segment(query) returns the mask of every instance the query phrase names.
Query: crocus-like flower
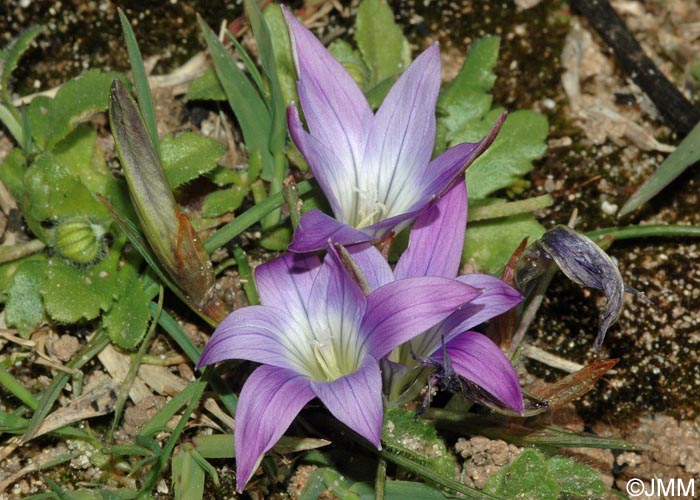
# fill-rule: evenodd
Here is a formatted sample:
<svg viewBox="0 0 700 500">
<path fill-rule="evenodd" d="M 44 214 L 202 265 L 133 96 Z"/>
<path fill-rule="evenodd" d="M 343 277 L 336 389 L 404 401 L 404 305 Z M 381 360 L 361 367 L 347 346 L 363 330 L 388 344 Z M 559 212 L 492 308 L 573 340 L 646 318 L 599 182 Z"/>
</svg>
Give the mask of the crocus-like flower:
<svg viewBox="0 0 700 500">
<path fill-rule="evenodd" d="M 523 399 L 517 375 L 510 362 L 497 345 L 484 335 L 470 329 L 516 306 L 523 299 L 518 292 L 497 278 L 483 274 L 469 274 L 457 276 L 465 234 L 467 214 L 467 200 L 465 182 L 459 182 L 435 205 L 417 219 L 411 231 L 409 245 L 402 255 L 392 273 L 386 261 L 374 247 L 362 244 L 351 249 L 354 258 L 367 277 L 370 288 L 383 286 L 395 279 L 414 278 L 420 276 L 444 276 L 483 290 L 482 294 L 455 312 L 445 320 L 412 339 L 409 347 L 405 346 L 392 359 L 410 367 L 418 364 L 416 358 L 431 358 L 441 362 L 443 355 L 443 343 L 453 369 L 459 375 L 482 388 L 502 403 L 519 413 L 523 412 Z M 399 370 L 395 373 L 398 378 L 405 374 L 410 378 L 410 373 Z"/>
<path fill-rule="evenodd" d="M 458 144 L 431 161 L 436 131 L 435 109 L 441 81 L 439 48 L 436 43 L 422 53 L 399 78 L 386 97 L 375 115 L 360 89 L 349 74 L 310 32 L 285 9 L 298 75 L 298 94 L 309 132 L 304 129 L 295 106 L 288 108 L 288 123 L 292 138 L 306 159 L 316 179 L 328 200 L 335 218 L 330 217 L 318 210 L 312 210 L 303 216 L 289 248 L 293 251 L 304 252 L 323 248 L 329 238 L 341 244 L 352 244 L 377 240 L 393 230 L 397 232 L 406 226 L 445 193 L 473 160 L 481 154 L 492 142 L 502 123 L 502 118 L 482 142 Z"/>
<path fill-rule="evenodd" d="M 262 305 L 242 308 L 233 312 L 217 327 L 197 366 L 208 365 L 227 359 L 243 359 L 262 363 L 245 382 L 238 403 L 234 436 L 237 462 L 237 487 L 242 491 L 263 454 L 275 444 L 304 405 L 315 397 L 319 398 L 336 418 L 379 448 L 383 416 L 381 375 L 378 360 L 391 352 L 394 348 L 447 317 L 451 312 L 480 295 L 481 291 L 457 281 L 439 277 L 424 277 L 393 281 L 366 295 L 345 269 L 332 244 L 322 264 L 315 254 L 301 255 L 290 253 L 256 268 L 256 278 Z"/>
</svg>

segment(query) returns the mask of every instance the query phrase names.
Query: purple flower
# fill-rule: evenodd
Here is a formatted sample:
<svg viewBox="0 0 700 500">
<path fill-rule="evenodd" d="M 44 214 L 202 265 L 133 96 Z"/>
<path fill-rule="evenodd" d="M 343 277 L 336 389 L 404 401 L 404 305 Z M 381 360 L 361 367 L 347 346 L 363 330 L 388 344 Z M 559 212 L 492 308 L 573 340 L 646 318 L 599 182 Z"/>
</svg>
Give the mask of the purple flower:
<svg viewBox="0 0 700 500">
<path fill-rule="evenodd" d="M 482 290 L 482 294 L 455 312 L 442 322 L 413 338 L 408 345 L 404 346 L 390 358 L 408 367 L 418 365 L 413 355 L 441 360 L 443 355 L 442 345 L 444 340 L 446 352 L 456 373 L 484 389 L 501 402 L 519 413 L 523 412 L 523 399 L 517 375 L 510 362 L 497 345 L 484 335 L 471 330 L 476 326 L 512 308 L 523 299 L 518 292 L 497 278 L 483 274 L 470 274 L 457 276 L 464 242 L 467 214 L 467 199 L 465 182 L 457 184 L 435 205 L 417 219 L 411 231 L 409 245 L 402 255 L 392 273 L 386 261 L 375 248 L 369 245 L 359 245 L 349 250 L 367 277 L 371 289 L 383 286 L 395 279 L 399 280 L 424 276 L 440 276 L 453 279 Z M 416 374 L 397 371 L 397 385 L 405 387 Z M 408 381 L 402 378 L 406 374 Z"/>
<path fill-rule="evenodd" d="M 440 56 L 437 44 L 432 45 L 415 60 L 393 86 L 375 115 L 360 89 L 346 70 L 290 12 L 284 9 L 290 34 L 299 77 L 298 94 L 309 132 L 305 131 L 295 106 L 288 107 L 288 123 L 292 138 L 306 159 L 316 179 L 328 200 L 335 218 L 330 217 L 318 210 L 312 210 L 303 216 L 289 248 L 293 251 L 304 252 L 324 248 L 328 239 L 344 245 L 377 240 L 392 230 L 398 232 L 428 208 L 450 188 L 471 162 L 491 144 L 500 128 L 503 116 L 485 139 L 477 143 L 465 143 L 454 146 L 431 161 L 436 131 L 435 109 L 440 86 Z"/>
<path fill-rule="evenodd" d="M 388 354 L 397 346 L 444 319 L 456 309 L 478 296 L 481 291 L 457 281 L 440 277 L 421 277 L 389 282 L 366 295 L 343 266 L 332 244 L 323 263 L 315 254 L 300 255 L 289 253 L 256 268 L 256 278 L 262 305 L 246 307 L 233 312 L 218 326 L 201 357 L 197 367 L 229 359 L 245 359 L 263 364 L 248 377 L 241 392 L 236 413 L 235 442 L 237 466 L 237 486 L 241 491 L 253 473 L 263 454 L 273 446 L 307 402 L 317 396 L 335 417 L 379 448 L 383 415 L 381 378 L 378 360 Z"/>
</svg>

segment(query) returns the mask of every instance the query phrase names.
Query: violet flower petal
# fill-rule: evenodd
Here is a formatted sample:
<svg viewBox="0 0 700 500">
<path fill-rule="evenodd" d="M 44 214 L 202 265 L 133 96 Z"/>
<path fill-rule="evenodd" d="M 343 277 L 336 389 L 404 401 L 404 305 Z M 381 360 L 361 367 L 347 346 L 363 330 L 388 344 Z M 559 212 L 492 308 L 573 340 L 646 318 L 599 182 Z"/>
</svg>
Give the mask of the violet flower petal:
<svg viewBox="0 0 700 500">
<path fill-rule="evenodd" d="M 269 305 L 285 310 L 301 324 L 305 324 L 307 320 L 306 307 L 313 283 L 321 266 L 321 260 L 314 254 L 297 254 L 289 253 L 258 266 L 255 270 L 255 278 L 261 302 L 265 305 Z"/>
<path fill-rule="evenodd" d="M 292 104 L 287 108 L 287 119 L 291 137 L 308 163 L 313 174 L 329 202 L 336 219 L 347 223 L 350 214 L 345 212 L 354 206 L 356 194 L 352 189 L 354 185 L 350 182 L 354 177 L 354 173 L 349 177 L 347 167 L 331 148 L 326 146 L 315 137 L 306 132 L 301 121 L 296 107 Z"/>
<path fill-rule="evenodd" d="M 452 278 L 457 275 L 463 250 L 467 218 L 467 195 L 465 182 L 458 182 L 433 206 L 417 218 L 411 230 L 408 248 L 402 254 L 395 268 L 394 273 L 397 279 L 421 276 L 440 276 Z"/>
<path fill-rule="evenodd" d="M 365 337 L 368 352 L 378 360 L 387 355 L 396 347 L 443 320 L 457 309 L 480 295 L 481 291 L 453 280 L 440 277 L 420 277 L 400 280 L 389 283 L 371 293 L 367 299 L 368 307 L 360 330 Z"/>
<path fill-rule="evenodd" d="M 236 424 L 234 434 L 234 441 L 236 452 L 236 472 L 237 490 L 241 492 L 252 475 L 263 454 L 274 446 L 300 411 L 315 395 L 310 386 L 307 378 L 292 371 L 270 366 L 262 365 L 251 374 L 243 386 L 239 399 L 235 417 Z"/>
<path fill-rule="evenodd" d="M 511 363 L 498 346 L 484 335 L 473 331 L 466 331 L 446 343 L 445 347 L 453 368 L 457 374 L 474 383 L 484 389 L 502 403 L 519 413 L 523 413 L 523 398 L 517 375 Z M 437 360 L 442 360 L 442 349 L 436 353 Z"/>
<path fill-rule="evenodd" d="M 503 113 L 493 126 L 487 136 L 477 143 L 461 143 L 450 148 L 431 161 L 426 171 L 428 176 L 424 183 L 424 197 L 443 196 L 453 185 L 464 171 L 492 144 L 501 128 L 506 117 L 506 113 Z"/>
<path fill-rule="evenodd" d="M 328 147 L 332 147 L 340 159 L 348 180 L 356 177 L 355 166 L 360 165 L 373 115 L 372 111 L 361 90 L 349 74 L 312 33 L 301 24 L 284 6 L 283 10 L 292 42 L 292 49 L 299 77 L 298 91 L 302 107 L 310 132 Z"/>
<path fill-rule="evenodd" d="M 303 215 L 296 229 L 292 243 L 288 247 L 290 251 L 301 253 L 309 252 L 319 250 L 325 248 L 329 240 L 333 240 L 337 244 L 348 245 L 366 242 L 373 239 L 373 235 L 353 228 L 342 223 L 330 217 L 317 209 L 313 209 Z"/>
<path fill-rule="evenodd" d="M 474 273 L 457 276 L 457 280 L 473 287 L 483 290 L 482 294 L 464 307 L 447 320 L 452 326 L 448 325 L 446 330 L 452 329 L 463 331 L 471 329 L 511 309 L 522 301 L 522 295 L 515 289 L 498 278 L 485 274 Z M 451 338 L 453 332 L 445 331 L 446 338 Z"/>
<path fill-rule="evenodd" d="M 273 307 L 263 306 L 250 306 L 236 310 L 225 318 L 217 328 L 205 348 L 197 364 L 196 368 L 230 359 L 243 359 L 284 368 L 293 368 L 288 351 L 285 347 L 287 333 L 294 321 L 285 311 Z"/>
<path fill-rule="evenodd" d="M 354 373 L 330 382 L 310 381 L 311 388 L 335 417 L 377 447 L 381 448 L 381 435 L 383 415 L 383 408 L 381 390 L 382 385 L 381 376 L 377 360 L 367 354 L 364 359 L 363 363 Z"/>
<path fill-rule="evenodd" d="M 315 281 L 308 303 L 308 316 L 314 332 L 318 335 L 327 335 L 327 338 L 318 338 L 316 349 L 321 353 L 328 353 L 328 366 L 326 370 L 332 372 L 336 370 L 343 374 L 353 371 L 361 364 L 361 358 L 364 353 L 360 346 L 363 338 L 359 333 L 360 325 L 367 306 L 367 299 L 357 283 L 352 280 L 342 264 L 334 246 L 330 247 Z"/>
<path fill-rule="evenodd" d="M 394 275 L 387 261 L 378 249 L 374 246 L 365 242 L 364 244 L 353 245 L 347 248 L 348 251 L 363 274 L 369 286 L 370 292 L 388 283 L 395 281 Z"/>
<path fill-rule="evenodd" d="M 422 180 L 425 176 L 434 145 L 436 127 L 435 108 L 441 80 L 439 47 L 434 44 L 416 58 L 391 89 L 377 112 L 369 132 L 362 162 L 367 174 L 360 178 L 360 193 L 375 193 L 385 208 L 385 215 L 396 215 L 408 211 L 421 196 Z"/>
</svg>

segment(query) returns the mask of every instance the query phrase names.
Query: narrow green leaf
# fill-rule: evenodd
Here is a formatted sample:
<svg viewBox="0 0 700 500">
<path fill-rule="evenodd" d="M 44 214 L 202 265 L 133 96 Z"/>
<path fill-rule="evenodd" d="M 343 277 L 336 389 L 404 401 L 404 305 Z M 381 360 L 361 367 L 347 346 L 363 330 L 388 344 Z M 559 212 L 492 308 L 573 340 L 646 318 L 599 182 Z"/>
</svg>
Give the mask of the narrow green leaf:
<svg viewBox="0 0 700 500">
<path fill-rule="evenodd" d="M 226 30 L 225 34 L 232 44 L 239 55 L 245 67 L 256 86 L 260 96 L 263 96 L 264 100 L 269 97 L 269 91 L 265 84 L 258 68 L 252 58 L 241 44 L 230 31 Z"/>
<path fill-rule="evenodd" d="M 400 27 L 396 24 L 393 13 L 386 0 L 363 0 L 358 9 L 355 24 L 355 40 L 370 71 L 370 88 L 404 69 L 410 61 L 410 47 Z"/>
<path fill-rule="evenodd" d="M 270 152 L 274 155 L 284 151 L 286 139 L 286 120 L 285 103 L 281 91 L 276 62 L 270 30 L 256 0 L 244 0 L 245 9 L 250 21 L 253 32 L 258 46 L 261 64 L 270 86 L 271 92 L 271 123 L 269 143 Z"/>
<path fill-rule="evenodd" d="M 7 106 L 0 104 L 0 123 L 4 124 L 11 134 L 17 143 L 17 144 L 22 145 L 24 144 L 24 134 L 22 125 L 18 119 Z"/>
<path fill-rule="evenodd" d="M 9 80 L 12 73 L 17 68 L 20 58 L 29 48 L 34 39 L 44 31 L 42 27 L 35 26 L 26 30 L 8 44 L 0 53 L 0 98 L 3 104 L 11 112 L 15 119 L 19 121 L 20 115 L 12 104 L 9 87 Z"/>
<path fill-rule="evenodd" d="M 68 374 L 64 372 L 59 372 L 54 378 L 49 386 L 42 391 L 38 406 L 34 413 L 30 422 L 29 426 L 22 437 L 22 442 L 25 443 L 32 439 L 50 411 L 54 403 L 70 378 Z M 109 338 L 103 330 L 98 330 L 88 341 L 74 358 L 67 364 L 67 368 L 75 370 L 79 370 L 109 344 Z"/>
<path fill-rule="evenodd" d="M 618 218 L 630 213 L 648 201 L 662 190 L 690 166 L 700 160 L 700 123 L 698 123 L 689 133 L 678 146 L 662 163 L 658 168 L 630 198 L 623 206 L 618 214 Z"/>
<path fill-rule="evenodd" d="M 0 385 L 20 400 L 28 407 L 33 410 L 37 408 L 39 403 L 35 396 L 20 382 L 7 371 L 1 363 L 0 366 Z M 14 415 L 10 414 L 4 413 L 0 413 L 0 429 L 7 426 L 8 422 L 2 422 L 2 415 L 9 416 L 8 421 Z M 17 419 L 14 423 L 15 428 L 19 423 L 20 427 L 24 421 L 23 419 Z"/>
<path fill-rule="evenodd" d="M 200 17 L 199 22 L 215 66 L 217 75 L 227 96 L 230 105 L 241 127 L 245 142 L 249 150 L 259 146 L 263 157 L 263 177 L 267 180 L 273 179 L 274 167 L 269 145 L 272 120 L 270 113 L 260 96 L 245 75 L 238 67 L 232 57 L 226 50 L 215 34 Z"/>
<path fill-rule="evenodd" d="M 259 305 L 260 301 L 253 273 L 246 254 L 243 249 L 239 247 L 235 247 L 233 253 L 238 269 L 240 281 L 246 295 L 249 305 Z"/>
<path fill-rule="evenodd" d="M 297 75 L 293 59 L 290 40 L 286 24 L 280 7 L 277 3 L 271 2 L 264 10 L 263 15 L 271 32 L 276 35 L 272 38 L 272 48 L 277 68 L 277 74 L 284 103 L 285 108 L 292 102 L 298 102 L 297 87 L 296 89 Z"/>
<path fill-rule="evenodd" d="M 151 97 L 150 86 L 148 80 L 141 53 L 133 31 L 127 18 L 120 7 L 118 11 L 123 31 L 131 68 L 135 84 L 135 88 L 140 110 L 147 127 L 152 142 L 158 155 L 160 155 L 160 148 L 157 121 L 153 104 Z"/>
<path fill-rule="evenodd" d="M 281 192 L 270 196 L 261 203 L 257 204 L 253 207 L 240 215 L 234 220 L 223 227 L 209 237 L 205 242 L 205 246 L 209 252 L 211 252 L 223 246 L 264 217 L 267 214 L 283 206 L 285 202 L 283 194 Z M 314 187 L 309 181 L 304 181 L 297 184 L 297 189 L 300 196 L 311 192 Z"/>
<path fill-rule="evenodd" d="M 225 153 L 225 147 L 220 143 L 212 138 L 190 132 L 186 132 L 174 137 L 170 134 L 164 138 L 161 147 L 161 159 L 166 178 L 170 187 L 174 189 L 212 170 L 217 166 L 217 162 Z"/>
<path fill-rule="evenodd" d="M 193 500 L 202 499 L 204 492 L 204 488 L 205 476 L 204 472 L 192 455 L 182 447 L 178 452 L 174 454 L 172 461 L 172 482 L 176 500 Z"/>
</svg>

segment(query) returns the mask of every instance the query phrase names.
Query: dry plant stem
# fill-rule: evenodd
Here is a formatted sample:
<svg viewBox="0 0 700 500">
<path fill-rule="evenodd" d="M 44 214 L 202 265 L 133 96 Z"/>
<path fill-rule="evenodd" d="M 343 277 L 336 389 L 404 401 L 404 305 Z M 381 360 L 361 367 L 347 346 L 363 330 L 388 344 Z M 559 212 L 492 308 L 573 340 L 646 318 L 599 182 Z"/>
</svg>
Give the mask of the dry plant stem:
<svg viewBox="0 0 700 500">
<path fill-rule="evenodd" d="M 607 0 L 572 0 L 571 5 L 588 20 L 598 33 L 613 50 L 622 67 L 654 103 L 670 127 L 683 136 L 687 134 L 700 120 L 700 110 L 691 104 L 680 92 L 659 70 L 653 62 L 645 53 L 637 41 L 627 28 L 625 24 Z"/>
<path fill-rule="evenodd" d="M 540 280 L 530 300 L 524 308 L 518 327 L 513 335 L 508 354 L 511 359 L 515 358 L 516 353 L 519 349 L 524 336 L 529 326 L 534 319 L 537 312 L 544 298 L 547 289 L 557 269 L 557 267 L 553 260 L 548 265 L 547 269 Z"/>
<path fill-rule="evenodd" d="M 528 358 L 537 361 L 553 368 L 556 368 L 569 373 L 574 373 L 584 368 L 583 365 L 573 362 L 550 353 L 530 344 L 526 344 L 522 346 L 522 354 Z"/>
<path fill-rule="evenodd" d="M 0 263 L 8 262 L 42 251 L 46 246 L 44 243 L 37 239 L 35 239 L 23 244 L 19 244 L 10 246 L 0 246 Z"/>
</svg>

